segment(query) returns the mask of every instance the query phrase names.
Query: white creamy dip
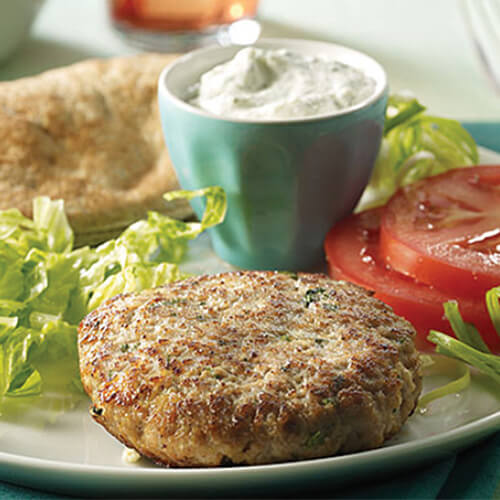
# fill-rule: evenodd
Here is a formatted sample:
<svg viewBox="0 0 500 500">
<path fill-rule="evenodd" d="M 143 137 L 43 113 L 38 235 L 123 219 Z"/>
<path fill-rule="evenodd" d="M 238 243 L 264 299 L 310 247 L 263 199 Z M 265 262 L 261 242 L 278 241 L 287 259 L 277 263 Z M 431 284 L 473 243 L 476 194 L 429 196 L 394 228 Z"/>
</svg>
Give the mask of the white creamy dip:
<svg viewBox="0 0 500 500">
<path fill-rule="evenodd" d="M 229 61 L 213 68 L 202 75 L 200 81 L 190 88 L 190 103 L 213 114 L 229 118 L 260 119 L 302 118 L 331 113 L 356 105 L 374 93 L 375 81 L 358 69 L 337 61 L 322 56 L 314 57 L 304 55 L 284 49 L 271 50 L 249 47 L 241 50 Z"/>
</svg>

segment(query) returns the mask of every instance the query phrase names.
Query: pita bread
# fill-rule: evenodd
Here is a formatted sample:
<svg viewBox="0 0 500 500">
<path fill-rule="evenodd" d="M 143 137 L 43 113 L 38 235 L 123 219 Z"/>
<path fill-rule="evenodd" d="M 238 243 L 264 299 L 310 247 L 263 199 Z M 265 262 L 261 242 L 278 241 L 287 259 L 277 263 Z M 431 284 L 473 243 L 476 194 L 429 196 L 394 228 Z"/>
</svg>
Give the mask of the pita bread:
<svg viewBox="0 0 500 500">
<path fill-rule="evenodd" d="M 144 216 L 148 210 L 156 210 L 181 219 L 192 214 L 191 209 L 187 202 L 166 203 L 162 197 L 163 193 L 178 188 L 177 180 L 163 140 L 157 103 L 157 82 L 160 72 L 175 57 L 170 55 L 146 54 L 132 57 L 103 60 L 90 60 L 20 80 L 0 83 L 0 209 L 15 207 L 28 216 L 32 216 L 32 199 L 42 194 L 55 199 L 62 198 L 78 244 L 90 244 L 97 243 L 117 234 L 132 222 Z"/>
</svg>

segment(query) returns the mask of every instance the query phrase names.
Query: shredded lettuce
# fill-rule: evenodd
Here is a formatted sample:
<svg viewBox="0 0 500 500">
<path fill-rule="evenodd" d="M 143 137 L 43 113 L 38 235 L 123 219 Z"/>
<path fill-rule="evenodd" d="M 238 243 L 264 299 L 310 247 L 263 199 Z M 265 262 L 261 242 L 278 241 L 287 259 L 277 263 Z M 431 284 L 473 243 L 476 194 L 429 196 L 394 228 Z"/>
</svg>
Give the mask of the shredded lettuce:
<svg viewBox="0 0 500 500">
<path fill-rule="evenodd" d="M 489 290 L 486 294 L 486 301 L 487 309 L 496 332 L 500 335 L 500 285 Z"/>
<path fill-rule="evenodd" d="M 394 95 L 389 98 L 385 123 L 383 140 L 370 181 L 357 208 L 358 211 L 384 205 L 398 188 L 424 178 L 442 173 L 457 167 L 478 164 L 478 154 L 475 142 L 471 136 L 457 121 L 425 115 L 425 108 L 413 97 L 401 95 Z"/>
<path fill-rule="evenodd" d="M 433 330 L 429 332 L 428 340 L 436 345 L 436 352 L 461 361 L 476 368 L 500 384 L 500 356 L 491 353 L 480 334 L 474 326 L 463 321 L 458 305 L 455 301 L 451 301 L 444 304 L 445 314 L 457 338 L 454 338 L 446 334 Z M 500 287 L 496 287 L 486 292 L 486 301 L 489 314 L 497 332 L 500 336 Z"/>
<path fill-rule="evenodd" d="M 444 312 L 457 338 L 452 337 L 444 333 L 433 330 L 429 331 L 428 340 L 436 345 L 436 352 L 458 361 L 461 365 L 461 373 L 458 378 L 443 386 L 437 388 L 422 396 L 419 401 L 418 406 L 421 410 L 430 402 L 441 397 L 459 392 L 467 388 L 470 383 L 470 365 L 487 375 L 496 382 L 500 384 L 500 356 L 491 353 L 476 327 L 470 323 L 464 321 L 461 315 L 457 301 L 453 300 L 443 304 Z M 497 332 L 500 336 L 500 287 L 496 287 L 486 292 L 486 302 L 489 314 Z M 428 361 L 428 357 L 423 355 L 425 365 Z"/>
<path fill-rule="evenodd" d="M 457 361 L 457 369 L 460 375 L 456 379 L 449 383 L 428 392 L 421 397 L 418 402 L 418 409 L 422 410 L 431 402 L 442 397 L 460 392 L 468 387 L 470 383 L 470 371 L 467 365 Z"/>
<path fill-rule="evenodd" d="M 45 197 L 36 198 L 33 203 L 33 220 L 25 217 L 17 210 L 0 211 L 0 412 L 12 405 L 14 399 L 22 397 L 27 400 L 46 392 L 61 390 L 81 390 L 76 338 L 78 324 L 87 313 L 115 294 L 140 290 L 184 278 L 177 265 L 185 254 L 188 242 L 206 229 L 219 223 L 224 219 L 226 208 L 226 196 L 221 187 L 210 187 L 192 192 L 180 191 L 166 194 L 165 199 L 205 197 L 206 207 L 201 222 L 187 222 L 175 220 L 155 212 L 149 212 L 147 219 L 134 223 L 118 237 L 95 248 L 73 249 L 73 233 L 65 215 L 63 200 L 53 201 Z"/>
</svg>

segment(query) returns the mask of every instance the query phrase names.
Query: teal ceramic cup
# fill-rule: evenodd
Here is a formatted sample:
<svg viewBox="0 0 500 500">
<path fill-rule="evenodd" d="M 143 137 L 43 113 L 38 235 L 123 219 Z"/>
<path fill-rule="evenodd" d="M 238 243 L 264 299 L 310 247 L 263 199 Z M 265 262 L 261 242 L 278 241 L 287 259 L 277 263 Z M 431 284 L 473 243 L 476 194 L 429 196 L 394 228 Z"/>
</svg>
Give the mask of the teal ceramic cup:
<svg viewBox="0 0 500 500">
<path fill-rule="evenodd" d="M 305 40 L 269 39 L 259 41 L 255 46 L 271 49 L 284 48 L 309 55 L 323 55 L 358 68 L 376 81 L 374 94 L 359 104 L 336 113 L 306 118 L 258 120 L 234 119 L 214 115 L 187 103 L 189 87 L 199 80 L 200 76 L 211 68 L 232 58 L 241 47 L 210 47 L 192 52 L 178 59 L 163 71 L 159 80 L 159 107 L 165 139 L 182 189 L 194 189 L 214 185 L 222 186 L 227 193 L 228 207 L 225 222 L 211 230 L 211 239 L 215 252 L 226 261 L 243 268 L 301 270 L 317 266 L 323 258 L 323 241 L 327 232 L 334 223 L 352 211 L 369 179 L 381 142 L 388 91 L 386 75 L 382 67 L 367 55 L 339 45 Z M 198 200 L 192 206 L 199 216 L 203 209 L 202 202 Z"/>
</svg>

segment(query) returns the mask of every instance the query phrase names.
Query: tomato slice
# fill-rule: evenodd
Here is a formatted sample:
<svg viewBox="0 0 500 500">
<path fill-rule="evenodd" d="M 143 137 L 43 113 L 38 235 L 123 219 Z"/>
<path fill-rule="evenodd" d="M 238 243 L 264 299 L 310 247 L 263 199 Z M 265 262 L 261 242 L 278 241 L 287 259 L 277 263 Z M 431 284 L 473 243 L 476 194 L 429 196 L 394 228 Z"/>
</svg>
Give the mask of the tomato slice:
<svg viewBox="0 0 500 500">
<path fill-rule="evenodd" d="M 448 300 L 458 298 L 453 294 L 447 294 L 427 285 L 422 284 L 387 267 L 380 255 L 379 244 L 379 234 L 381 210 L 377 209 L 348 217 L 333 227 L 328 234 L 325 241 L 325 249 L 329 266 L 330 275 L 334 278 L 353 282 L 375 292 L 375 296 L 392 307 L 395 313 L 404 317 L 412 323 L 418 332 L 417 343 L 419 348 L 429 350 L 432 345 L 426 339 L 429 330 L 434 329 L 452 334 L 451 328 L 445 317 L 442 304 Z M 484 300 L 465 299 L 460 298 L 459 307 L 464 320 L 473 323 L 479 330 L 488 346 L 495 351 L 500 351 L 500 340 L 489 318 Z"/>
<path fill-rule="evenodd" d="M 484 298 L 484 294 L 491 288 L 500 284 L 500 166 L 482 166 L 454 170 L 407 186 L 398 191 L 386 206 L 382 216 L 380 244 L 384 261 L 394 269 L 445 292 L 465 297 Z"/>
</svg>

